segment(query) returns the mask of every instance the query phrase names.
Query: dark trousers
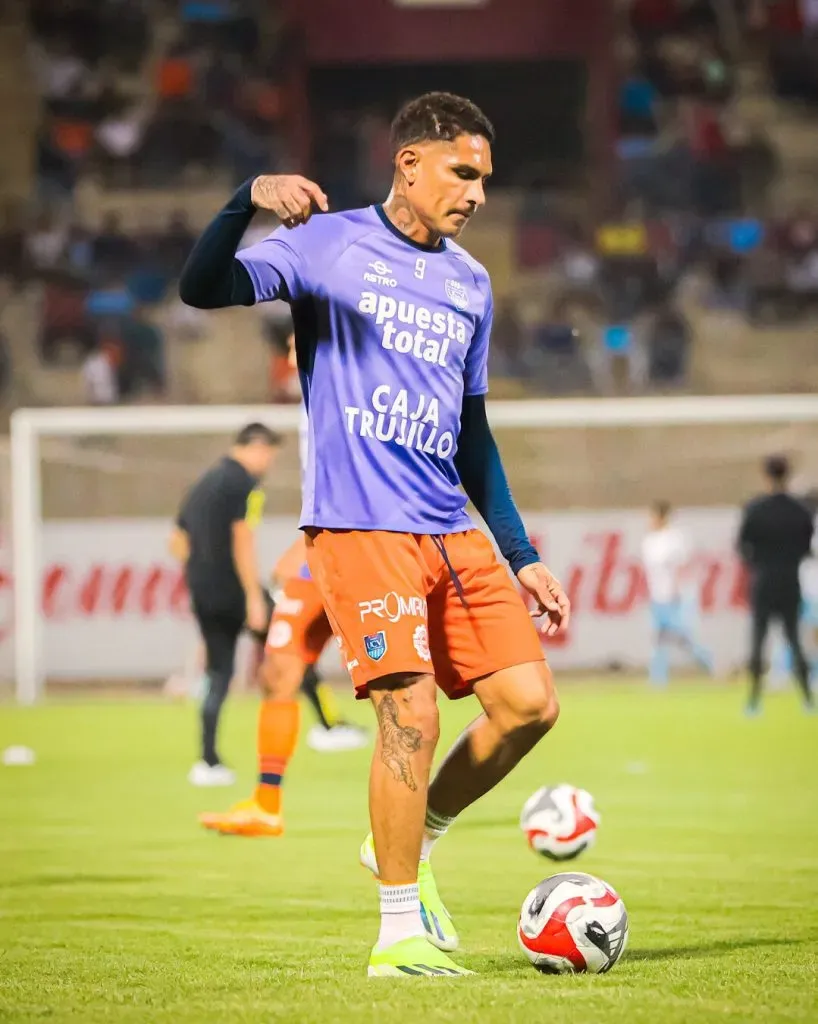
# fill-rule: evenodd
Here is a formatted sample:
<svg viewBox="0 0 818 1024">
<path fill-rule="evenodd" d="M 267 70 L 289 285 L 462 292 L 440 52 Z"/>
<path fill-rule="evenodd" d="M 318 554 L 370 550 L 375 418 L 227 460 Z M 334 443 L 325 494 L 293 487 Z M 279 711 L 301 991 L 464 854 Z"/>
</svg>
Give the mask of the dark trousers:
<svg viewBox="0 0 818 1024">
<path fill-rule="evenodd" d="M 201 757 L 209 766 L 220 763 L 216 745 L 216 740 L 220 715 L 234 671 L 236 646 L 245 622 L 244 609 L 212 610 L 202 607 L 194 602 L 194 611 L 206 649 L 207 690 L 201 709 Z"/>
<path fill-rule="evenodd" d="M 750 705 L 757 706 L 761 698 L 764 647 L 769 626 L 774 619 L 780 621 L 787 641 L 792 651 L 794 671 L 798 683 L 807 704 L 811 701 L 808 664 L 804 655 L 799 633 L 799 620 L 801 601 L 800 587 L 795 583 L 776 585 L 760 580 L 752 588 L 751 600 L 752 622 L 751 653 L 749 666 L 751 678 Z"/>
</svg>

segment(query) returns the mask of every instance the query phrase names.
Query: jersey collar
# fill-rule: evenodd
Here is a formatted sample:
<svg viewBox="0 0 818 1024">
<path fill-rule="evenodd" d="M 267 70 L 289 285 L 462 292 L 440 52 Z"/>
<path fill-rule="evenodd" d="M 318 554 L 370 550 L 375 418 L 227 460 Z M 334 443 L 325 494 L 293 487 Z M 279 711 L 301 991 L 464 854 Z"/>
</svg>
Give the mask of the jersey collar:
<svg viewBox="0 0 818 1024">
<path fill-rule="evenodd" d="M 428 253 L 440 253 L 446 251 L 446 242 L 445 238 L 441 238 L 440 244 L 435 246 L 425 244 L 417 242 L 410 238 L 398 229 L 391 221 L 386 213 L 382 204 L 376 204 L 374 207 L 376 213 L 386 228 L 399 239 L 406 244 L 418 250 Z"/>
</svg>

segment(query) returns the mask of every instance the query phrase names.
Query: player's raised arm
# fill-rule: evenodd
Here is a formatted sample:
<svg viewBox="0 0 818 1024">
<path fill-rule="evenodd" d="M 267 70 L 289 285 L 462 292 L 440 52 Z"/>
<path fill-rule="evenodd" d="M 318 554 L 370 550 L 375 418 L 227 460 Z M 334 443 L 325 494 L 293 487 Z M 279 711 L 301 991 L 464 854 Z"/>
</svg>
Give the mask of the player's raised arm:
<svg viewBox="0 0 818 1024">
<path fill-rule="evenodd" d="M 273 294 L 276 287 L 288 285 L 287 253 L 282 248 L 280 269 L 273 258 L 268 267 L 273 273 L 269 296 L 260 292 L 258 277 L 254 275 L 252 264 L 236 258 L 236 252 L 256 210 L 261 209 L 272 211 L 287 229 L 307 223 L 315 207 L 326 212 L 328 207 L 326 195 L 316 184 L 298 175 L 265 176 L 247 180 L 236 192 L 203 232 L 187 259 L 180 278 L 179 293 L 184 303 L 198 308 L 210 309 L 253 304 L 261 298 L 278 297 Z"/>
</svg>

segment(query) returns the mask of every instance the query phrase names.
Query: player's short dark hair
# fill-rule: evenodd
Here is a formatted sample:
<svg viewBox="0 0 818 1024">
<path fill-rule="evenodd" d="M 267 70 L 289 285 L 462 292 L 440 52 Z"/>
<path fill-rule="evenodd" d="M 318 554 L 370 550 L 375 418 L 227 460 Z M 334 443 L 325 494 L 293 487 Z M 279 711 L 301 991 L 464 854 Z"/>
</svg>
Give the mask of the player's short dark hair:
<svg viewBox="0 0 818 1024">
<path fill-rule="evenodd" d="M 662 519 L 666 519 L 670 514 L 672 510 L 672 506 L 670 502 L 664 499 L 657 499 L 652 502 L 651 507 L 652 510 L 656 516 Z"/>
<path fill-rule="evenodd" d="M 791 469 L 789 460 L 785 455 L 776 454 L 766 457 L 763 465 L 764 473 L 769 479 L 778 483 L 785 481 L 789 477 Z"/>
<path fill-rule="evenodd" d="M 452 141 L 461 135 L 480 135 L 492 143 L 495 137 L 493 125 L 484 113 L 470 100 L 448 92 L 429 92 L 409 101 L 398 111 L 391 125 L 391 143 L 393 156 L 406 145 L 428 141 Z"/>
<path fill-rule="evenodd" d="M 280 447 L 283 442 L 282 436 L 265 425 L 259 422 L 254 422 L 248 424 L 241 429 L 235 437 L 234 444 L 240 447 L 244 447 L 254 443 L 263 443 L 273 447 Z"/>
</svg>

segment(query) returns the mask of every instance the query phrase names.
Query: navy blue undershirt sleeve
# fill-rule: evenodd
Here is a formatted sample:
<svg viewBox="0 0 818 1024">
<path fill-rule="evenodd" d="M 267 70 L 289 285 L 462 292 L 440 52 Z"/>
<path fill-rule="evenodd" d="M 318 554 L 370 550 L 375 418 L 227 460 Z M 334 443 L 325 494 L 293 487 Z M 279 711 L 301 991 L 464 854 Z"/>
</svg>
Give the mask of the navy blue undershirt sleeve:
<svg viewBox="0 0 818 1024">
<path fill-rule="evenodd" d="M 202 233 L 188 257 L 180 276 L 179 293 L 182 301 L 191 306 L 202 309 L 213 309 L 241 305 L 249 306 L 255 304 L 255 291 L 248 271 L 235 255 L 243 236 L 255 213 L 251 200 L 252 179 L 248 179 L 238 190 Z"/>
<path fill-rule="evenodd" d="M 484 395 L 464 397 L 461 418 L 461 428 L 455 465 L 466 493 L 486 522 L 500 549 L 515 574 L 526 565 L 539 561 L 539 554 L 530 542 L 520 515 L 513 500 L 497 446 L 489 426 Z"/>
</svg>

